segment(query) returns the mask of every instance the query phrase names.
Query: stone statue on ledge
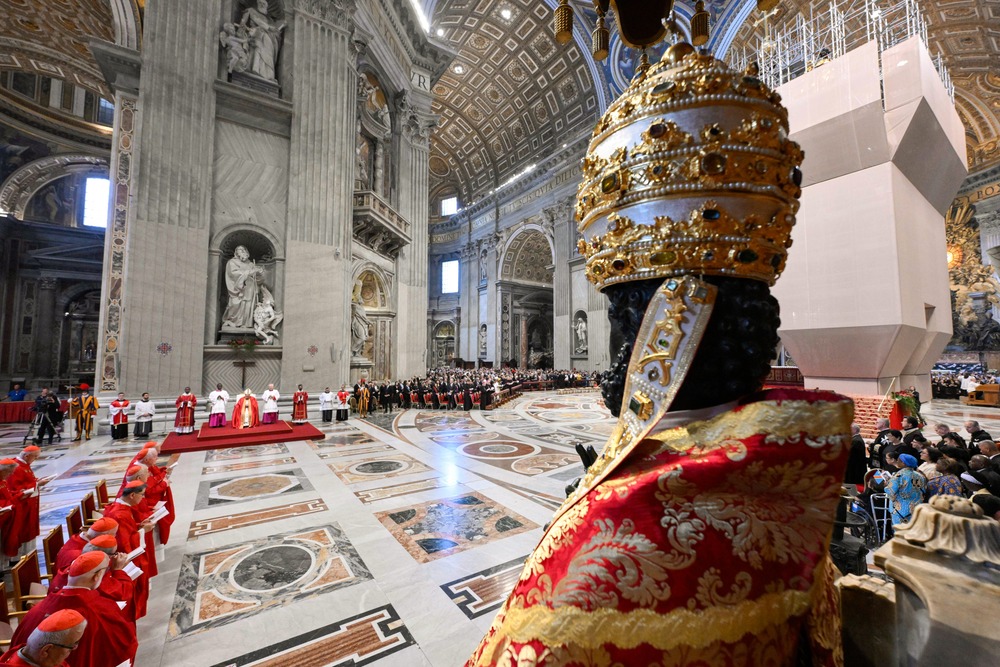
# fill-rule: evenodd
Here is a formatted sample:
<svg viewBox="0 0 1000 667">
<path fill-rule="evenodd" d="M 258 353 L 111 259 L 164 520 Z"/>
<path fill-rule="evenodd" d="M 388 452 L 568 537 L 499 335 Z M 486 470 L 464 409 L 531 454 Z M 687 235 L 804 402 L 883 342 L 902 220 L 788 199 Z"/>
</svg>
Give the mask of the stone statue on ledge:
<svg viewBox="0 0 1000 667">
<path fill-rule="evenodd" d="M 264 268 L 255 263 L 245 245 L 238 245 L 235 250 L 233 257 L 227 262 L 225 272 L 225 282 L 228 298 L 227 306 L 223 314 L 222 332 L 232 334 L 247 334 L 252 333 L 269 345 L 274 343 L 277 332 L 276 328 L 283 319 L 283 313 L 277 308 L 272 294 L 264 284 Z"/>
<path fill-rule="evenodd" d="M 270 82 L 276 82 L 275 67 L 280 49 L 280 37 L 286 23 L 272 20 L 268 15 L 268 0 L 258 0 L 255 7 L 251 6 L 246 9 L 238 23 L 225 23 L 220 34 L 220 42 L 227 52 L 227 68 L 230 73 L 249 73 Z"/>
<path fill-rule="evenodd" d="M 363 358 L 364 346 L 371 334 L 371 322 L 367 315 L 365 307 L 362 302 L 361 291 L 361 283 L 357 282 L 352 293 L 351 310 L 351 348 L 352 356 L 356 358 Z"/>
</svg>

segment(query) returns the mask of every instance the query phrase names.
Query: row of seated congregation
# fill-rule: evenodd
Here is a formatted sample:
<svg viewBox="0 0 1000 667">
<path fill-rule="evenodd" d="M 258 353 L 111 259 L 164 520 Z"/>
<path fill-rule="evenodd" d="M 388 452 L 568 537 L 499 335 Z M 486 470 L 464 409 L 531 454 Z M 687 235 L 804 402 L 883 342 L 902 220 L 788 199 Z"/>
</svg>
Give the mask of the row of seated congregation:
<svg viewBox="0 0 1000 667">
<path fill-rule="evenodd" d="M 981 507 L 985 516 L 1000 519 L 1000 449 L 991 435 L 982 429 L 977 421 L 971 420 L 963 424 L 964 436 L 948 424 L 938 423 L 933 428 L 937 440 L 929 440 L 922 431 L 923 424 L 918 416 L 907 416 L 902 418 L 902 429 L 891 429 L 888 419 L 877 419 L 878 435 L 868 443 L 861 435 L 858 423 L 853 425 L 852 447 L 845 480 L 857 493 L 851 509 L 869 522 L 871 541 L 881 543 L 893 536 L 893 527 L 910 521 L 917 506 L 939 495 L 948 495 L 968 498 Z"/>
<path fill-rule="evenodd" d="M 41 575 L 36 545 L 39 534 L 39 490 L 52 480 L 36 477 L 31 468 L 40 453 L 40 447 L 28 444 L 15 458 L 0 460 L 0 527 L 5 566 L 12 566 L 13 611 L 7 610 L 6 621 L 20 618 L 0 662 L 4 665 L 56 667 L 64 664 L 115 667 L 131 665 L 138 647 L 135 622 L 145 615 L 151 580 L 157 574 L 156 549 L 168 543 L 174 510 L 170 481 L 171 468 L 158 466 L 159 446 L 156 442 L 143 443 L 122 472 L 123 482 L 116 498 L 110 498 L 103 479 L 81 504 L 84 513 L 74 510 L 66 520 L 71 533 L 64 542 L 61 526 L 57 526 L 42 540 L 47 575 Z"/>
</svg>

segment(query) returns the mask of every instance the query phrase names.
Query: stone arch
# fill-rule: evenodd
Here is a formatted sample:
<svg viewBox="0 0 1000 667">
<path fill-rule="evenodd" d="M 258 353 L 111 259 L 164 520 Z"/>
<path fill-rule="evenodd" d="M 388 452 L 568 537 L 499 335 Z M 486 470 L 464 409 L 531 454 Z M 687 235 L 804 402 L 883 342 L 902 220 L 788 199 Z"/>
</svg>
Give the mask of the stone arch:
<svg viewBox="0 0 1000 667">
<path fill-rule="evenodd" d="M 540 225 L 533 223 L 525 224 L 507 240 L 500 255 L 500 268 L 499 275 L 501 280 L 542 284 L 551 286 L 553 282 L 553 272 L 551 268 L 555 256 L 553 242 L 546 229 Z"/>
<path fill-rule="evenodd" d="M 109 0 L 112 14 L 115 39 L 116 45 L 135 50 L 139 50 L 141 42 L 141 21 L 139 8 L 136 0 Z"/>
<path fill-rule="evenodd" d="M 366 274 L 370 274 L 374 280 L 374 285 L 378 295 L 378 305 L 376 309 L 382 311 L 393 311 L 393 279 L 382 267 L 370 262 L 364 262 L 355 266 L 352 276 L 351 288 L 353 293 L 354 287 L 359 281 L 364 279 Z M 370 308 L 367 303 L 365 308 Z"/>
<path fill-rule="evenodd" d="M 206 336 L 209 343 L 214 343 L 221 335 L 224 316 L 229 302 L 229 296 L 226 285 L 226 268 L 228 263 L 234 256 L 237 247 L 244 246 L 255 263 L 263 269 L 263 279 L 261 283 L 276 300 L 276 310 L 280 310 L 280 300 L 283 295 L 283 278 L 284 258 L 279 254 L 281 249 L 276 238 L 266 230 L 251 224 L 229 226 L 215 235 L 210 244 L 209 272 L 210 280 L 210 310 L 206 323 L 210 328 Z"/>
<path fill-rule="evenodd" d="M 109 160 L 105 157 L 80 153 L 68 153 L 44 157 L 22 166 L 12 173 L 0 188 L 0 211 L 7 211 L 19 220 L 23 220 L 27 206 L 31 199 L 41 188 L 65 176 L 91 172 L 107 176 L 109 172 Z"/>
</svg>

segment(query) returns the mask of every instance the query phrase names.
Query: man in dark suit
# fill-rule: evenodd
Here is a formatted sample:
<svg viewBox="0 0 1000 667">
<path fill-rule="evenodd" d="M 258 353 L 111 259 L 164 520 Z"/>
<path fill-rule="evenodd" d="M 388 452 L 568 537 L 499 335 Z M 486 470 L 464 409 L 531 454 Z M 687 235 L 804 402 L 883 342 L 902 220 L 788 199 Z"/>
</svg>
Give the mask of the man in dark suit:
<svg viewBox="0 0 1000 667">
<path fill-rule="evenodd" d="M 876 428 L 879 429 L 879 433 L 872 442 L 869 449 L 868 466 L 871 468 L 881 468 L 883 464 L 884 458 L 882 451 L 888 443 L 887 436 L 890 431 L 890 424 L 888 418 L 879 418 L 876 422 Z"/>
<path fill-rule="evenodd" d="M 850 451 L 844 481 L 849 484 L 863 484 L 865 475 L 867 471 L 866 456 L 866 444 L 860 432 L 860 427 L 856 424 L 852 424 L 852 438 Z"/>
<path fill-rule="evenodd" d="M 973 451 L 977 450 L 976 443 L 985 440 L 993 440 L 992 436 L 987 432 L 981 429 L 978 421 L 972 420 L 965 422 L 965 429 L 970 436 L 969 446 Z"/>
</svg>

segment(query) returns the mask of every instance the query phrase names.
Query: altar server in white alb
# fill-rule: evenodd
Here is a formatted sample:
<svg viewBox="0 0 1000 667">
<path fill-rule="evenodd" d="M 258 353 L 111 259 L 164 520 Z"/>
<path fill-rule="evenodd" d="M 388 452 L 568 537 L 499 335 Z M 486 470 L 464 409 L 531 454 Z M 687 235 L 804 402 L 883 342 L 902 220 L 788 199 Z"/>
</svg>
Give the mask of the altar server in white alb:
<svg viewBox="0 0 1000 667">
<path fill-rule="evenodd" d="M 331 392 L 329 387 L 326 387 L 323 392 L 319 396 L 319 400 L 322 420 L 325 424 L 333 421 L 333 407 L 335 398 L 335 394 Z"/>
<path fill-rule="evenodd" d="M 278 400 L 281 398 L 279 392 L 275 390 L 274 384 L 269 384 L 267 390 L 262 395 L 263 406 L 262 411 L 262 424 L 266 425 L 278 422 Z"/>
<path fill-rule="evenodd" d="M 210 393 L 208 399 L 208 405 L 210 412 L 209 426 L 214 428 L 217 427 L 225 427 L 227 420 L 227 405 L 230 395 L 223 389 L 223 385 L 220 383 L 216 385 L 216 390 Z"/>
<path fill-rule="evenodd" d="M 137 439 L 147 439 L 152 429 L 152 422 L 156 412 L 155 406 L 148 393 L 143 393 L 140 401 L 136 402 L 134 409 L 135 422 L 134 435 Z"/>
</svg>

